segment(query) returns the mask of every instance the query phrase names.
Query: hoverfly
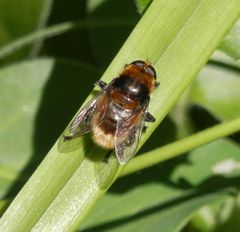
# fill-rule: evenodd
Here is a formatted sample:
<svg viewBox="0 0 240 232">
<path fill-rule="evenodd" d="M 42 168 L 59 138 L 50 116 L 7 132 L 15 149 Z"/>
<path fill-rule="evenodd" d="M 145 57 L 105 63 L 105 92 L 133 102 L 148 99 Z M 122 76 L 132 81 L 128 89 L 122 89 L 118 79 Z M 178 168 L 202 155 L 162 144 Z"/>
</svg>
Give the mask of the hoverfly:
<svg viewBox="0 0 240 232">
<path fill-rule="evenodd" d="M 116 156 L 120 164 L 124 164 L 134 156 L 138 145 L 145 122 L 154 122 L 155 118 L 147 111 L 150 99 L 149 95 L 153 89 L 159 86 L 159 82 L 156 82 L 156 71 L 150 63 L 140 60 L 136 60 L 129 64 L 125 65 L 125 67 L 118 77 L 115 78 L 108 84 L 100 80 L 96 81 L 95 85 L 100 86 L 101 92 L 94 97 L 75 117 L 70 125 L 70 136 L 64 136 L 65 140 L 77 137 L 89 132 L 91 132 L 93 141 L 98 145 L 109 150 L 115 149 Z"/>
</svg>

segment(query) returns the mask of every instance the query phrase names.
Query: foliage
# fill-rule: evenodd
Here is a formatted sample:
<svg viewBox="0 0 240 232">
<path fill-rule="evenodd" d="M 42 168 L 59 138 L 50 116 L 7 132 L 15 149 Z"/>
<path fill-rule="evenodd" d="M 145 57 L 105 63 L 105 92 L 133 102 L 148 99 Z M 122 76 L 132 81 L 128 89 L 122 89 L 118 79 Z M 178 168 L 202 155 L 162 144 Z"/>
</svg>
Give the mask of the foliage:
<svg viewBox="0 0 240 232">
<path fill-rule="evenodd" d="M 0 231 L 71 231 L 80 227 L 79 231 L 157 231 L 160 227 L 162 231 L 233 231 L 238 228 L 240 162 L 239 133 L 234 133 L 240 130 L 240 66 L 239 61 L 240 41 L 239 24 L 240 4 L 238 0 L 201 0 L 182 0 L 172 1 L 160 0 L 116 1 L 110 0 L 62 1 L 37 1 L 23 0 L 16 2 L 4 0 L 0 4 L 1 13 L 0 34 L 0 62 L 2 66 L 0 70 L 0 116 L 0 189 L 2 217 L 0 223 Z M 111 156 L 108 164 L 101 162 L 106 152 L 94 145 L 88 136 L 65 143 L 60 135 L 86 98 L 93 96 L 95 90 L 88 96 L 92 89 L 94 81 L 101 77 L 108 82 L 117 75 L 125 64 L 136 59 L 150 60 L 156 68 L 161 87 L 153 93 L 149 110 L 157 118 L 156 123 L 149 124 L 141 140 L 139 154 L 125 167 L 119 166 L 114 156 Z M 221 51 L 211 55 L 217 48 Z"/>
</svg>

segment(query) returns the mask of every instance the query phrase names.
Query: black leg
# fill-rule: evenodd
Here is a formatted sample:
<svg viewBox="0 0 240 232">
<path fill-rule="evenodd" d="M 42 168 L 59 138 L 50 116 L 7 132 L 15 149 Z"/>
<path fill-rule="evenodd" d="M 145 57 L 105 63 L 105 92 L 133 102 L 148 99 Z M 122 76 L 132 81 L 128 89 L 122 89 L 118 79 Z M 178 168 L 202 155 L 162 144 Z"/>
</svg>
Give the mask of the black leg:
<svg viewBox="0 0 240 232">
<path fill-rule="evenodd" d="M 147 132 L 146 131 L 148 127 L 145 125 L 144 124 L 143 131 L 143 132 Z"/>
<path fill-rule="evenodd" d="M 103 82 L 102 80 L 99 80 L 94 83 L 94 84 L 100 87 L 100 89 L 104 91 L 105 89 L 106 91 L 107 85 L 108 87 L 107 83 Z"/>
<path fill-rule="evenodd" d="M 154 87 L 157 88 L 160 84 L 160 82 L 155 82 L 155 83 Z"/>
<path fill-rule="evenodd" d="M 112 150 L 110 150 L 105 156 L 103 160 L 103 162 L 108 164 L 109 159 L 112 152 Z"/>
<path fill-rule="evenodd" d="M 75 134 L 67 135 L 63 135 L 63 137 L 64 141 L 68 141 L 77 137 L 79 137 L 79 134 L 77 133 Z"/>
<path fill-rule="evenodd" d="M 147 122 L 155 122 L 156 119 L 148 112 L 147 112 L 145 120 Z"/>
</svg>

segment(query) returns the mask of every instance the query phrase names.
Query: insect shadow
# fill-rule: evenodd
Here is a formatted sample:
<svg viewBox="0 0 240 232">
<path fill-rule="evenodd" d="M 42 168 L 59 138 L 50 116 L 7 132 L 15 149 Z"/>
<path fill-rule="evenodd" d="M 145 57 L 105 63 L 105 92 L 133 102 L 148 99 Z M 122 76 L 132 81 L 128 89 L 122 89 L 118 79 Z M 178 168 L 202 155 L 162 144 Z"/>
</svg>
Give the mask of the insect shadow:
<svg viewBox="0 0 240 232">
<path fill-rule="evenodd" d="M 76 65 L 67 65 L 59 61 L 54 63 L 49 77 L 42 91 L 42 97 L 38 106 L 38 109 L 36 113 L 33 131 L 34 131 L 32 139 L 32 149 L 33 151 L 28 162 L 19 175 L 19 176 L 9 188 L 3 199 L 12 199 L 22 187 L 44 158 L 45 156 L 58 138 L 74 114 L 79 108 L 80 103 L 84 101 L 93 87 L 94 81 L 98 78 L 100 74 L 98 71 L 89 69 L 84 66 Z M 79 141 L 75 140 L 70 143 L 76 143 Z M 82 78 L 88 76 L 87 80 Z M 61 154 L 67 156 L 67 153 Z"/>
<path fill-rule="evenodd" d="M 69 124 L 61 136 L 58 141 L 58 151 L 63 154 L 72 155 L 76 152 L 78 156 L 79 165 L 86 159 L 90 160 L 94 166 L 95 171 L 95 175 L 96 181 L 101 189 L 105 189 L 109 186 L 109 182 L 112 182 L 118 169 L 119 164 L 116 158 L 113 150 L 108 150 L 104 149 L 97 145 L 92 141 L 92 136 L 91 132 L 80 136 L 72 137 L 67 137 L 69 130 Z M 99 91 L 93 90 L 91 95 L 95 95 L 99 93 Z M 82 151 L 81 153 L 78 153 L 78 149 Z M 104 175 L 107 178 L 103 178 Z"/>
</svg>

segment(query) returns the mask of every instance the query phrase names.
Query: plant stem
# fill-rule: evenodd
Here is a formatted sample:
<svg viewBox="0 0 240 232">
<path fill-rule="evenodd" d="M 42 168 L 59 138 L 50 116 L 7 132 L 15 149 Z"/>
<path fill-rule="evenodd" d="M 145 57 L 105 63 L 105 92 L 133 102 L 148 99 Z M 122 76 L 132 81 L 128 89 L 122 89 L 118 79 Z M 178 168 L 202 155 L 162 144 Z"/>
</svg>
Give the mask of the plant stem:
<svg viewBox="0 0 240 232">
<path fill-rule="evenodd" d="M 181 155 L 189 151 L 202 145 L 206 144 L 223 137 L 227 136 L 240 130 L 240 118 L 228 122 L 224 122 L 188 137 L 172 143 L 145 153 L 142 155 L 135 158 L 125 167 L 121 173 L 121 177 L 135 172 L 152 166 L 164 161 Z"/>
<path fill-rule="evenodd" d="M 115 19 L 110 21 L 108 20 L 89 21 L 73 22 L 65 22 L 60 24 L 54 25 L 44 29 L 34 32 L 15 40 L 12 42 L 4 46 L 0 49 L 0 59 L 2 59 L 19 49 L 31 44 L 36 41 L 40 39 L 43 39 L 53 37 L 58 35 L 61 34 L 80 29 L 81 28 L 100 27 L 117 26 L 132 25 L 133 21 L 130 19 L 123 20 Z"/>
</svg>

